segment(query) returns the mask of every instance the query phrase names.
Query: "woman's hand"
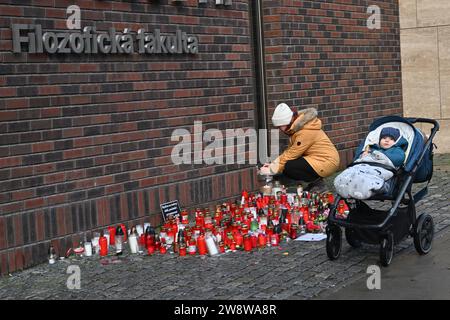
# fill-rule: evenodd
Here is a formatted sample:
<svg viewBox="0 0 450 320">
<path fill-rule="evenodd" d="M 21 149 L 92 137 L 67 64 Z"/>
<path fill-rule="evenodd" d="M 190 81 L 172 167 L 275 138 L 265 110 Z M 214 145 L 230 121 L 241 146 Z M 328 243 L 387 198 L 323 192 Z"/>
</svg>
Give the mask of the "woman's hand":
<svg viewBox="0 0 450 320">
<path fill-rule="evenodd" d="M 270 170 L 269 166 L 263 165 L 265 166 L 261 167 L 260 171 L 260 175 L 272 175 L 271 171 Z"/>
</svg>

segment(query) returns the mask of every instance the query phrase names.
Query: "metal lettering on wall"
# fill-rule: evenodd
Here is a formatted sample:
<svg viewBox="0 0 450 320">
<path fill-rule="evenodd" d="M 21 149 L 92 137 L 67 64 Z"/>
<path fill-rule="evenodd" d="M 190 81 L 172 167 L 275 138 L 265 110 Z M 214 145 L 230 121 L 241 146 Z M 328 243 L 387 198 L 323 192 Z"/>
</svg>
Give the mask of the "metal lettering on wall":
<svg viewBox="0 0 450 320">
<path fill-rule="evenodd" d="M 148 33 L 143 29 L 139 29 L 137 33 L 133 33 L 126 27 L 123 32 L 117 32 L 114 28 L 110 28 L 108 33 L 97 33 L 96 28 L 89 26 L 84 27 L 82 31 L 62 32 L 58 33 L 50 31 L 44 32 L 41 25 L 27 24 L 12 24 L 13 44 L 13 52 L 18 53 L 24 52 L 31 53 L 59 53 L 94 54 L 98 53 L 111 54 L 130 54 L 134 53 L 145 54 L 194 54 L 198 53 L 198 46 L 199 42 L 197 36 L 187 34 L 178 29 L 174 35 L 161 34 L 160 29 L 155 29 L 153 33 Z"/>
</svg>

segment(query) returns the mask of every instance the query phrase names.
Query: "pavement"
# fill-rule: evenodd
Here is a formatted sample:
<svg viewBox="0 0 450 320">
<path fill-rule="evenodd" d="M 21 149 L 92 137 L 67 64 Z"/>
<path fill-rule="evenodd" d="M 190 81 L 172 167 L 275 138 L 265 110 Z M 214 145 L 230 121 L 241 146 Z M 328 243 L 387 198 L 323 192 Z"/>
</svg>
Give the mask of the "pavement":
<svg viewBox="0 0 450 320">
<path fill-rule="evenodd" d="M 341 289 L 332 293 L 324 292 L 319 299 L 347 300 L 363 300 L 394 299 L 423 300 L 421 299 L 433 300 L 450 299 L 450 233 L 444 228 L 445 233 L 436 235 L 433 243 L 433 247 L 429 254 L 423 256 L 419 256 L 413 247 L 407 249 L 404 253 L 397 257 L 389 267 L 380 270 L 380 284 L 379 289 L 373 288 L 369 289 L 367 285 L 367 281 L 372 274 L 366 274 L 359 277 L 353 282 Z M 369 284 L 375 283 L 369 280 Z"/>
<path fill-rule="evenodd" d="M 308 242 L 290 241 L 277 248 L 273 247 L 247 253 L 239 251 L 215 257 L 179 257 L 173 254 L 146 256 L 135 256 L 125 255 L 119 259 L 112 256 L 102 260 L 98 257 L 73 257 L 52 265 L 44 264 L 0 278 L 0 299 L 36 299 L 40 300 L 59 299 L 73 299 L 77 300 L 104 299 L 217 300 L 269 300 L 334 299 L 340 297 L 357 297 L 357 290 L 362 290 L 359 281 L 366 281 L 368 266 L 378 264 L 378 246 L 363 245 L 361 249 L 352 249 L 344 242 L 341 257 L 335 261 L 329 261 L 325 252 L 325 242 Z M 429 256 L 418 256 L 413 250 L 412 239 L 408 239 L 395 247 L 395 255 L 391 268 L 382 268 L 381 284 L 383 289 L 377 293 L 379 297 L 404 297 L 396 293 L 411 287 L 412 282 L 429 290 L 421 289 L 424 298 L 434 298 L 441 295 L 433 289 L 446 286 L 438 279 L 445 276 L 449 265 L 448 252 L 450 228 L 450 154 L 435 156 L 435 171 L 428 196 L 417 205 L 417 213 L 429 212 L 434 219 L 437 236 L 435 246 Z M 70 271 L 80 269 L 80 287 L 73 286 L 74 275 Z M 436 271 L 427 276 L 422 270 L 432 266 Z M 444 294 L 449 292 L 442 288 Z"/>
</svg>

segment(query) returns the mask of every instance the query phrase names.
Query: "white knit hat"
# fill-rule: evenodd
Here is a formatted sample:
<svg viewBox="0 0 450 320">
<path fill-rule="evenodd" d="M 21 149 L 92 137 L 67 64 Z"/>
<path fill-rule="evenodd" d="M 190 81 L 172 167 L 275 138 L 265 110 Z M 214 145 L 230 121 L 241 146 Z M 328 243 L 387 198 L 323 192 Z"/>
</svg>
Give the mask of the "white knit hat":
<svg viewBox="0 0 450 320">
<path fill-rule="evenodd" d="M 281 103 L 277 105 L 277 106 L 272 117 L 272 122 L 275 127 L 277 127 L 287 125 L 291 122 L 293 114 L 293 112 L 288 105 L 284 103 Z"/>
</svg>

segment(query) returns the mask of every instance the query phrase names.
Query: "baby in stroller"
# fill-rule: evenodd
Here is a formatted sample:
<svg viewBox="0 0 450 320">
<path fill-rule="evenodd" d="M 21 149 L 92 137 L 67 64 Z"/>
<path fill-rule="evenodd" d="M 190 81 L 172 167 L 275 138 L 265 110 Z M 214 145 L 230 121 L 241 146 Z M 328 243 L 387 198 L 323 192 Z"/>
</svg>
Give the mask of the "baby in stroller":
<svg viewBox="0 0 450 320">
<path fill-rule="evenodd" d="M 400 131 L 396 128 L 390 127 L 386 127 L 381 130 L 379 138 L 378 144 L 368 145 L 365 150 L 359 154 L 353 164 L 336 177 L 334 181 L 334 185 L 337 193 L 344 198 L 352 198 L 361 200 L 368 199 L 377 194 L 382 194 L 388 191 L 389 185 L 385 182 L 392 178 L 396 169 L 402 165 L 405 159 L 405 151 L 408 146 L 407 140 L 401 136 Z"/>
</svg>

